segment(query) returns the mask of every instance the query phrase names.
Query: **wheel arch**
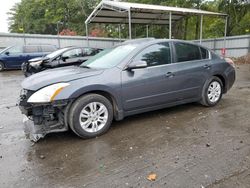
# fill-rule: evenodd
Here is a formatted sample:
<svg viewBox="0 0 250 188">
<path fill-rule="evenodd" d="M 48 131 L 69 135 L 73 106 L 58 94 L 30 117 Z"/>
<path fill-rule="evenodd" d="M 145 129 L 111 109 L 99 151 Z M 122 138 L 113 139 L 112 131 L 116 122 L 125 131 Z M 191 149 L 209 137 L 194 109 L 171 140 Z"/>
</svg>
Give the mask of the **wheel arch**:
<svg viewBox="0 0 250 188">
<path fill-rule="evenodd" d="M 119 103 L 118 99 L 110 92 L 106 90 L 102 89 L 92 89 L 94 90 L 89 90 L 81 93 L 74 97 L 74 98 L 73 102 L 77 100 L 79 98 L 85 95 L 90 94 L 98 94 L 105 97 L 106 98 L 110 101 L 113 107 L 114 117 L 117 120 L 119 120 L 123 119 L 123 114 L 121 109 Z"/>
<path fill-rule="evenodd" d="M 221 74 L 215 74 L 212 76 L 214 76 L 220 79 L 223 85 L 222 90 L 223 88 L 223 93 L 226 93 L 227 91 L 226 83 L 227 85 L 225 77 Z"/>
<path fill-rule="evenodd" d="M 5 61 L 0 60 L 0 62 L 3 66 L 3 69 L 7 68 L 6 67 L 5 63 L 3 62 Z"/>
</svg>

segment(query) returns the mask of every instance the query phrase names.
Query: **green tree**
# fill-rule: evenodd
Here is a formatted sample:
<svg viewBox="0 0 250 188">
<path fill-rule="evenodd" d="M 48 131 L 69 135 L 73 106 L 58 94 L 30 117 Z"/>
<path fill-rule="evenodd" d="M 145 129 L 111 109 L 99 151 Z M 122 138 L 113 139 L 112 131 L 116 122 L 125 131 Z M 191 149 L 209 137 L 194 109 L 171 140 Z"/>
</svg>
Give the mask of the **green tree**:
<svg viewBox="0 0 250 188">
<path fill-rule="evenodd" d="M 14 6 L 9 13 L 9 32 L 26 33 L 57 34 L 57 22 L 59 27 L 59 32 L 64 29 L 68 29 L 75 32 L 79 35 L 85 35 L 85 27 L 84 22 L 88 16 L 100 1 L 101 0 L 23 0 Z M 229 15 L 228 20 L 228 30 L 227 35 L 235 35 L 250 34 L 250 4 L 243 0 L 215 0 L 211 1 L 205 0 L 126 0 L 132 2 L 169 6 L 173 6 L 206 10 L 210 11 L 226 13 Z M 184 17 L 173 24 L 172 32 L 174 38 L 185 39 L 199 39 L 200 17 L 190 15 Z M 203 38 L 223 37 L 224 29 L 224 19 L 218 17 L 204 16 Z M 93 30 L 100 30 L 103 36 L 112 37 L 119 37 L 118 25 L 100 24 L 90 24 L 89 33 Z M 154 25 L 153 23 L 149 25 L 149 35 L 158 38 L 168 38 L 168 25 Z M 133 24 L 133 37 L 146 37 L 146 25 Z M 121 30 L 121 37 L 125 39 L 128 35 L 128 24 L 123 24 L 120 26 Z"/>
<path fill-rule="evenodd" d="M 17 4 L 10 10 L 9 15 L 9 28 L 10 32 L 15 32 L 19 33 L 21 32 L 30 33 L 53 34 L 57 34 L 57 23 L 59 23 L 59 32 L 62 30 L 67 28 L 74 31 L 79 35 L 85 34 L 84 21 L 98 2 L 98 0 L 86 1 L 88 0 L 53 0 L 23 0 Z"/>
</svg>

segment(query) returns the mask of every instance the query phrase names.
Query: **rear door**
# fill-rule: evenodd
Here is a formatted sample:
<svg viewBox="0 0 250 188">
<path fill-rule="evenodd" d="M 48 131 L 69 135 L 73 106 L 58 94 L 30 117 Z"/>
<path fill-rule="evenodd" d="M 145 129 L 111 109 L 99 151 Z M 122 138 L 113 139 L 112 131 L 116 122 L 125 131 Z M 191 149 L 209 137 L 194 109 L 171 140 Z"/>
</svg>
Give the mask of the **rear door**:
<svg viewBox="0 0 250 188">
<path fill-rule="evenodd" d="M 178 99 L 179 100 L 191 99 L 195 99 L 199 98 L 201 94 L 202 88 L 205 82 L 209 77 L 211 73 L 211 61 L 209 57 L 209 52 L 205 49 L 196 45 L 191 44 L 182 42 L 174 42 L 173 44 L 175 55 L 173 64 L 169 67 L 169 71 L 174 74 L 175 88 Z"/>
<path fill-rule="evenodd" d="M 34 45 L 27 45 L 29 46 L 24 46 L 24 57 L 25 61 L 27 61 L 34 58 L 38 57 L 42 57 L 43 55 L 41 51 L 40 46 Z"/>
</svg>

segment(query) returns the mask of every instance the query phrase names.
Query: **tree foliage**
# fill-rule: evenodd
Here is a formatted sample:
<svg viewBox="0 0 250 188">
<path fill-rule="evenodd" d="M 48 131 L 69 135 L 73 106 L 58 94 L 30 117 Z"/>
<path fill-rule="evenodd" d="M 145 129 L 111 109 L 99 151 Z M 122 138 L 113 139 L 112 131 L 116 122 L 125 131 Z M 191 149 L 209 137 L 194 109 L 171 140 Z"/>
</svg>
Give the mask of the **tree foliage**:
<svg viewBox="0 0 250 188">
<path fill-rule="evenodd" d="M 57 34 L 64 30 L 69 30 L 78 35 L 85 35 L 84 21 L 100 0 L 23 0 L 14 6 L 9 13 L 9 28 L 10 32 L 23 33 Z M 243 0 L 215 0 L 211 1 L 205 0 L 127 0 L 132 2 L 161 5 L 200 9 L 226 13 L 229 15 L 228 22 L 228 30 L 227 35 L 235 35 L 250 34 L 250 4 Z M 183 39 L 192 39 L 199 38 L 199 30 L 200 18 L 196 16 L 188 16 L 173 24 L 173 37 Z M 219 37 L 224 35 L 224 24 L 225 20 L 217 17 L 212 17 L 204 16 L 203 38 Z M 117 25 L 91 24 L 90 31 L 91 35 L 110 37 L 119 37 L 119 30 Z M 149 25 L 149 35 L 155 37 L 168 38 L 168 26 L 159 26 L 151 24 L 153 25 Z M 146 37 L 146 32 L 145 25 L 137 25 L 133 25 L 133 37 Z M 128 34 L 128 26 L 124 24 L 120 25 L 121 37 L 126 38 Z"/>
<path fill-rule="evenodd" d="M 9 29 L 11 32 L 15 32 L 19 33 L 24 32 L 29 33 L 52 34 L 56 34 L 66 28 L 75 31 L 79 35 L 84 34 L 84 21 L 91 12 L 94 7 L 98 1 L 96 0 L 86 1 L 88 0 L 23 0 L 14 6 L 9 13 Z M 56 30 L 58 26 L 59 31 Z"/>
</svg>

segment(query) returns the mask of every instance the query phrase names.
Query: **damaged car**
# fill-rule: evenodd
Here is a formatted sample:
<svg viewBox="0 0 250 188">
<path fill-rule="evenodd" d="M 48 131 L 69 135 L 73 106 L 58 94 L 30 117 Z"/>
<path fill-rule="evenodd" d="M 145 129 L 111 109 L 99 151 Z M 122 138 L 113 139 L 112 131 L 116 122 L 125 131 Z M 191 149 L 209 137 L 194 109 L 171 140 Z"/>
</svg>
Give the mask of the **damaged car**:
<svg viewBox="0 0 250 188">
<path fill-rule="evenodd" d="M 82 138 L 92 138 L 100 135 L 106 132 L 109 128 L 113 120 L 121 120 L 125 117 L 136 114 L 182 104 L 193 102 L 198 102 L 205 106 L 215 106 L 221 99 L 222 95 L 226 93 L 232 86 L 235 80 L 235 71 L 234 64 L 230 59 L 226 59 L 217 55 L 208 49 L 199 45 L 179 40 L 155 39 L 137 39 L 122 43 L 112 48 L 107 49 L 92 57 L 78 67 L 74 66 L 48 70 L 35 74 L 25 79 L 22 83 L 22 89 L 20 97 L 19 106 L 25 117 L 24 121 L 26 133 L 31 140 L 36 141 L 44 137 L 47 133 L 65 131 L 70 129 L 77 135 Z"/>
<path fill-rule="evenodd" d="M 95 55 L 101 51 L 102 49 L 97 48 L 83 47 L 67 47 L 60 49 L 49 54 L 43 57 L 34 58 L 27 61 L 22 64 L 22 70 L 26 78 L 27 77 L 31 75 L 45 70 L 59 67 L 75 65 L 79 65 L 90 58 L 90 57 Z"/>
</svg>

